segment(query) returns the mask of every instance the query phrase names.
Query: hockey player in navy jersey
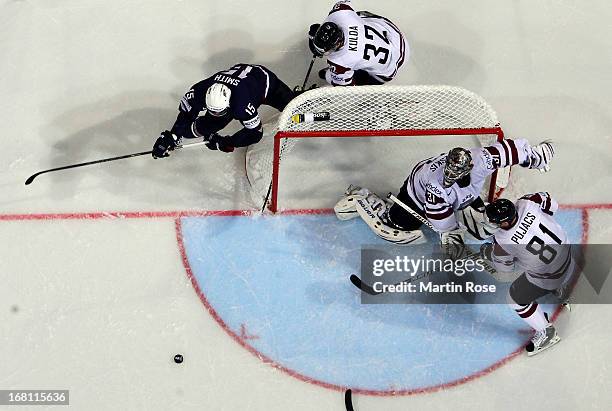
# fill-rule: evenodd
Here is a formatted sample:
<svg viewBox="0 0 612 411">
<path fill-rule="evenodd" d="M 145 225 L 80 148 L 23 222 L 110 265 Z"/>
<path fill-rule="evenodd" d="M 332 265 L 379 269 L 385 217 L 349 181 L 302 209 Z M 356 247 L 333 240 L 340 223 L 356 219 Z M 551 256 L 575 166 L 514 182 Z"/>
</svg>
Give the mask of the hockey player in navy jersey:
<svg viewBox="0 0 612 411">
<path fill-rule="evenodd" d="M 183 138 L 202 138 L 207 142 L 206 146 L 210 149 L 231 152 L 237 147 L 244 147 L 259 142 L 263 135 L 263 128 L 258 109 L 262 103 L 281 111 L 296 94 L 272 72 L 264 66 L 239 63 L 193 85 L 181 100 L 177 119 L 171 129 L 162 132 L 155 142 L 152 152 L 153 158 L 168 157 L 170 152 L 180 144 Z M 225 128 L 233 120 L 241 121 L 243 128 L 229 137 L 217 133 Z"/>
</svg>

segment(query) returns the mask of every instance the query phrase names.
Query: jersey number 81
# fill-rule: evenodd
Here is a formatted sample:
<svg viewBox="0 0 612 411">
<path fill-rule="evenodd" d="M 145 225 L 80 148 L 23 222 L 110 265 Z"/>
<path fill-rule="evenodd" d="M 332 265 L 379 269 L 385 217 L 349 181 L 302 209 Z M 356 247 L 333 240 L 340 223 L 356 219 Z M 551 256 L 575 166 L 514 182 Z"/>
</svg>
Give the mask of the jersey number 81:
<svg viewBox="0 0 612 411">
<path fill-rule="evenodd" d="M 557 255 L 557 251 L 556 249 L 545 244 L 544 240 L 534 235 L 527 245 L 525 249 L 537 257 L 545 264 L 550 264 L 554 260 Z M 560 244 L 562 243 L 561 239 L 545 226 L 540 223 L 539 227 L 541 231 L 551 237 L 556 243 Z M 539 247 L 533 247 L 536 243 Z"/>
</svg>

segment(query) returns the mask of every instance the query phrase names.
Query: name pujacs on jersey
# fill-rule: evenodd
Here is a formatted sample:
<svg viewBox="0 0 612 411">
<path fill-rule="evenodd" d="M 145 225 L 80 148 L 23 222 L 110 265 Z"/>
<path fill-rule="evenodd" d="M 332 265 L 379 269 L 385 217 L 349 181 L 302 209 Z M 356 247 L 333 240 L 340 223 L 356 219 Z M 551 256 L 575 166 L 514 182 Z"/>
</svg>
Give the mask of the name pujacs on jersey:
<svg viewBox="0 0 612 411">
<path fill-rule="evenodd" d="M 510 230 L 500 230 L 494 235 L 495 243 L 493 254 L 493 260 L 496 266 L 504 271 L 504 266 L 519 268 L 529 275 L 532 280 L 544 288 L 550 288 L 549 284 L 555 286 L 566 273 L 572 262 L 570 245 L 565 231 L 553 216 L 559 205 L 545 191 L 521 197 L 516 203 L 518 221 Z"/>
</svg>

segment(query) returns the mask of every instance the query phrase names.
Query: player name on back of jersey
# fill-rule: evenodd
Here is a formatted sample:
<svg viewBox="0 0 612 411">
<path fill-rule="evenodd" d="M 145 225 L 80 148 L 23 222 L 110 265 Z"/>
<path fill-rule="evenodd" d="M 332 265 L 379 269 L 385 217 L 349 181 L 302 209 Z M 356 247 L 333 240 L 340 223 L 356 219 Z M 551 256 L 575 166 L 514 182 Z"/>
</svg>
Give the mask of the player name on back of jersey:
<svg viewBox="0 0 612 411">
<path fill-rule="evenodd" d="M 348 50 L 351 51 L 357 52 L 358 50 L 358 27 L 356 26 L 349 26 L 348 35 L 349 39 L 348 40 Z"/>
<path fill-rule="evenodd" d="M 511 237 L 511 241 L 517 244 L 520 244 L 520 240 L 522 240 L 528 232 L 531 226 L 536 219 L 535 215 L 528 211 L 523 217 L 521 221 L 517 225 L 515 231 Z"/>
<path fill-rule="evenodd" d="M 234 78 L 222 74 L 218 74 L 214 77 L 214 81 L 232 85 L 234 86 L 238 86 L 240 82 L 240 79 Z"/>
</svg>

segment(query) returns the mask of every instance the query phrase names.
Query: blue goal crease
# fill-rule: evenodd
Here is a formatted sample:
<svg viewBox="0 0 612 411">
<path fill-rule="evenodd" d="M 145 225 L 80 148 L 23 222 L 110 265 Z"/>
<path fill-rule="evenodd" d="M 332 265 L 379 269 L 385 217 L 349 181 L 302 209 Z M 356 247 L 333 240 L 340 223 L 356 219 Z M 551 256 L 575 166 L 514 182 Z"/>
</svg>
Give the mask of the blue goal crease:
<svg viewBox="0 0 612 411">
<path fill-rule="evenodd" d="M 246 342 L 259 352 L 283 366 L 309 378 L 331 384 L 375 390 L 409 390 L 442 385 L 474 375 L 510 356 L 529 338 L 530 334 L 524 323 L 505 305 L 418 305 L 412 304 L 364 305 L 360 303 L 360 293 L 348 281 L 349 274 L 359 273 L 361 245 L 384 245 L 360 219 L 339 222 L 333 215 L 277 215 L 271 216 L 185 217 L 181 219 L 183 240 L 188 261 L 195 278 L 207 301 L 234 333 L 256 336 Z M 559 220 L 576 244 L 582 237 L 581 213 L 577 210 L 558 211 Z"/>
</svg>

